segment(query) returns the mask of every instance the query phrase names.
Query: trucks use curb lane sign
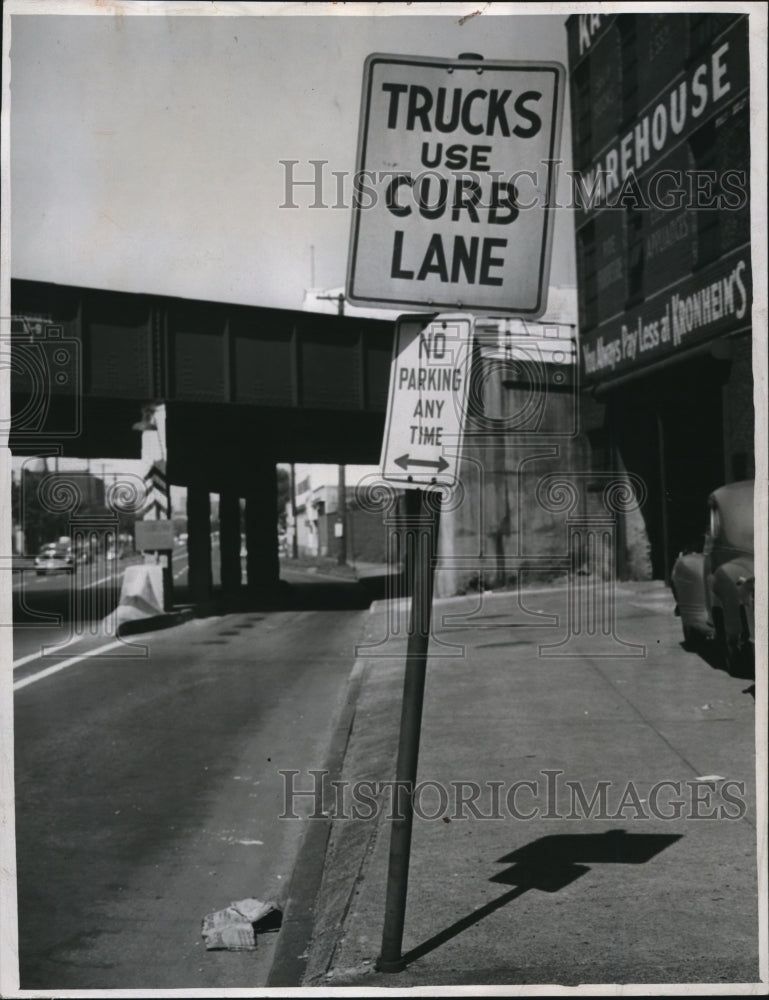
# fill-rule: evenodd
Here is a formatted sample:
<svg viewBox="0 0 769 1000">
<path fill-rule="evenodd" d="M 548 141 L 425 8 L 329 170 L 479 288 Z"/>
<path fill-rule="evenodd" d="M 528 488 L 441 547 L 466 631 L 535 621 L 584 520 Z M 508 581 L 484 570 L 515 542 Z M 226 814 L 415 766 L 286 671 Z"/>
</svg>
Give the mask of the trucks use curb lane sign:
<svg viewBox="0 0 769 1000">
<path fill-rule="evenodd" d="M 514 62 L 469 58 L 451 59 L 375 54 L 365 60 L 347 280 L 348 300 L 431 310 L 507 311 L 533 319 L 546 309 L 565 76 L 564 66 L 551 62 Z"/>
<path fill-rule="evenodd" d="M 441 485 L 452 486 L 456 482 L 460 448 L 465 419 L 472 353 L 473 317 L 466 315 L 445 314 L 433 318 L 425 316 L 402 316 L 397 323 L 386 422 L 381 461 L 381 477 L 402 487 L 422 488 Z"/>
</svg>

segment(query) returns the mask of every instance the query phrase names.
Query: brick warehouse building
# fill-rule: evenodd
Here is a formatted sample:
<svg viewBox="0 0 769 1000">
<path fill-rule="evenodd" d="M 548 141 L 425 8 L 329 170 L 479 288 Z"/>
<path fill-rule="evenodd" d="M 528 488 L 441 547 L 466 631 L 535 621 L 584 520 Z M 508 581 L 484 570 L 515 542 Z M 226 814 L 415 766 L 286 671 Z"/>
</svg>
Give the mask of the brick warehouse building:
<svg viewBox="0 0 769 1000">
<path fill-rule="evenodd" d="M 619 574 L 667 578 L 677 552 L 703 529 L 706 496 L 720 484 L 754 476 L 749 169 L 750 162 L 748 20 L 746 14 L 575 14 L 567 20 L 572 124 L 583 428 L 590 442 L 592 467 L 624 469 L 643 478 L 648 495 L 641 513 L 626 519 L 619 537 Z"/>
</svg>

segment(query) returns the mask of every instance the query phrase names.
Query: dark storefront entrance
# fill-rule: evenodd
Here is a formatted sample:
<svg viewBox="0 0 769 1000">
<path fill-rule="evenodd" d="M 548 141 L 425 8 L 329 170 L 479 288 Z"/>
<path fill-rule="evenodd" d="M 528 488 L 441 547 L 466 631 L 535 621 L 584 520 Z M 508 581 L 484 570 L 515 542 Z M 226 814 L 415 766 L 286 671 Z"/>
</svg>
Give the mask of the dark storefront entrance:
<svg viewBox="0 0 769 1000">
<path fill-rule="evenodd" d="M 726 467 L 724 441 L 723 388 L 729 377 L 730 363 L 706 356 L 671 365 L 659 373 L 635 378 L 602 396 L 606 406 L 606 425 L 610 430 L 614 446 L 624 467 L 642 478 L 647 487 L 647 501 L 642 510 L 649 542 L 653 577 L 667 579 L 677 553 L 700 542 L 705 523 L 706 499 L 709 493 L 731 477 Z"/>
</svg>

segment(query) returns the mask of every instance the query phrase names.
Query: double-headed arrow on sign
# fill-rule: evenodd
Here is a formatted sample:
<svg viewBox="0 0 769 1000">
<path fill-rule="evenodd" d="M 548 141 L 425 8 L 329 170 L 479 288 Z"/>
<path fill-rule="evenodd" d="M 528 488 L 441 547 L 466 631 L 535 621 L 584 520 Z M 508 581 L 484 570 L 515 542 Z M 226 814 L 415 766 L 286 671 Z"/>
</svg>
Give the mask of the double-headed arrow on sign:
<svg viewBox="0 0 769 1000">
<path fill-rule="evenodd" d="M 449 463 L 442 455 L 436 460 L 423 460 L 412 458 L 407 454 L 405 454 L 393 460 L 395 464 L 404 469 L 411 467 L 423 467 L 432 468 L 439 472 L 449 467 Z"/>
</svg>

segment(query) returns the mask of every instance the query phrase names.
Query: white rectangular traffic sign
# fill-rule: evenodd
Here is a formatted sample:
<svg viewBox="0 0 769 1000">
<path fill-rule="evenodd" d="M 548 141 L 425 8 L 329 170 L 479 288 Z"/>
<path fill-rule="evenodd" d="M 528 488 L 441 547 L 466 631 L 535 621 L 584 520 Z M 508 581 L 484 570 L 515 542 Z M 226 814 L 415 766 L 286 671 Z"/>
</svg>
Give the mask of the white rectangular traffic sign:
<svg viewBox="0 0 769 1000">
<path fill-rule="evenodd" d="M 171 520 L 158 520 L 143 520 L 134 522 L 135 536 L 135 546 L 138 551 L 162 551 L 174 549 L 174 526 Z"/>
<path fill-rule="evenodd" d="M 484 61 L 480 56 L 452 59 L 375 54 L 365 61 L 346 293 L 350 301 L 439 310 L 504 311 L 536 319 L 546 309 L 565 78 L 564 66 L 551 62 Z"/>
<path fill-rule="evenodd" d="M 404 316 L 398 320 L 391 368 L 387 415 L 381 459 L 381 476 L 406 488 L 426 488 L 443 485 L 453 486 L 457 479 L 461 442 L 465 421 L 472 354 L 473 318 L 466 315 L 443 314 L 433 318 L 422 316 Z"/>
</svg>

